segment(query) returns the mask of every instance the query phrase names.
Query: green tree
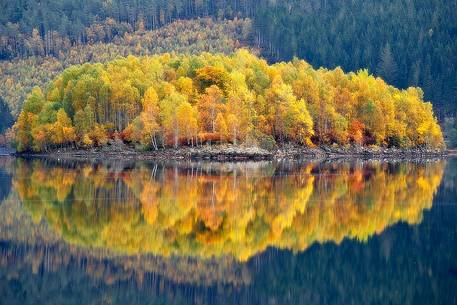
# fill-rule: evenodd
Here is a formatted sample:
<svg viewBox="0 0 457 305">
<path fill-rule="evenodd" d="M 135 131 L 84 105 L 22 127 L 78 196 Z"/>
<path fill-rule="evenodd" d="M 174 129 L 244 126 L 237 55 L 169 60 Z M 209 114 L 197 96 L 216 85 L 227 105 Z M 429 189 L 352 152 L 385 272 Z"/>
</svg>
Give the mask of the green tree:
<svg viewBox="0 0 457 305">
<path fill-rule="evenodd" d="M 14 119 L 12 115 L 8 106 L 0 96 L 0 134 L 1 134 L 6 131 L 5 130 L 9 128 L 13 125 L 14 121 Z"/>
<path fill-rule="evenodd" d="M 389 43 L 387 43 L 381 52 L 380 57 L 379 63 L 377 69 L 377 73 L 383 77 L 387 82 L 394 83 L 396 82 L 398 73 L 398 67 L 393 55 L 391 48 Z"/>
</svg>

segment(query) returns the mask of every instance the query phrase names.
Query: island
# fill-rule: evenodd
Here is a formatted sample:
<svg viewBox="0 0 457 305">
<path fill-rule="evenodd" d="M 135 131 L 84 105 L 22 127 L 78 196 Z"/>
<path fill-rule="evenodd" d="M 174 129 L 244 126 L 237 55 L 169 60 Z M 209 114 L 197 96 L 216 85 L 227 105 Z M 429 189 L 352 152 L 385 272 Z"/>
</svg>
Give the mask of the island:
<svg viewBox="0 0 457 305">
<path fill-rule="evenodd" d="M 378 77 L 370 75 L 367 70 L 346 73 L 339 67 L 332 70 L 323 68 L 315 69 L 305 61 L 297 59 L 271 64 L 247 50 L 241 49 L 232 54 L 202 53 L 198 55 L 166 54 L 140 57 L 130 56 L 105 63 L 77 65 L 68 68 L 47 85 L 45 92 L 36 87 L 28 97 L 11 131 L 14 146 L 19 154 L 51 155 L 140 158 L 152 159 L 157 158 L 204 158 L 225 160 L 235 158 L 261 159 L 304 156 L 314 157 L 348 155 L 364 156 L 409 155 L 443 155 L 445 146 L 441 129 L 433 112 L 431 103 L 425 102 L 421 88 L 397 89 Z"/>
</svg>

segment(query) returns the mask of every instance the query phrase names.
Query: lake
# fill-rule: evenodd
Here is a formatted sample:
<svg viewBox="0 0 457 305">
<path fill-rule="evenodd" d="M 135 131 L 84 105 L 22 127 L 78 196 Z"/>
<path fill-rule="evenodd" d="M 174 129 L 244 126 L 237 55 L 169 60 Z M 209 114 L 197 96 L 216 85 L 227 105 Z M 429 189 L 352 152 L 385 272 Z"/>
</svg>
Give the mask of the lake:
<svg viewBox="0 0 457 305">
<path fill-rule="evenodd" d="M 457 304 L 457 160 L 383 161 L 355 160 L 351 161 L 301 162 L 296 161 L 223 163 L 195 162 L 75 162 L 60 160 L 31 160 L 2 157 L 0 164 L 0 304 L 346 304 Z"/>
</svg>

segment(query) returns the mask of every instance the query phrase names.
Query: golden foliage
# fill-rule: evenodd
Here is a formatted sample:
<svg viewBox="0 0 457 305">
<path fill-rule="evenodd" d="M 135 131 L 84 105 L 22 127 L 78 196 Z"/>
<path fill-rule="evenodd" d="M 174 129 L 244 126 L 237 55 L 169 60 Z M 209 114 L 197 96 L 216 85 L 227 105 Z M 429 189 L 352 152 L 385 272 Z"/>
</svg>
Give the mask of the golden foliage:
<svg viewBox="0 0 457 305">
<path fill-rule="evenodd" d="M 261 143 L 266 140 L 274 147 L 276 142 L 283 143 L 290 142 L 306 146 L 335 144 L 344 145 L 350 144 L 408 148 L 415 147 L 444 148 L 441 130 L 433 113 L 431 104 L 424 102 L 422 92 L 419 88 L 397 89 L 363 71 L 345 74 L 340 68 L 331 71 L 324 69 L 314 70 L 306 62 L 299 60 L 271 65 L 245 50 L 240 50 L 230 56 L 219 54 L 182 55 L 166 54 L 139 58 L 132 56 L 103 64 L 88 64 L 70 67 L 51 83 L 44 95 L 39 89 L 34 90 L 27 100 L 15 128 L 16 134 L 16 145 L 18 150 L 42 150 L 48 147 L 75 142 L 79 146 L 103 145 L 116 134 L 121 134 L 125 141 L 156 149 L 166 146 L 200 145 L 206 142 L 244 142 L 248 138 Z M 67 116 L 73 121 L 65 120 L 66 137 L 58 121 L 59 117 Z"/>
</svg>

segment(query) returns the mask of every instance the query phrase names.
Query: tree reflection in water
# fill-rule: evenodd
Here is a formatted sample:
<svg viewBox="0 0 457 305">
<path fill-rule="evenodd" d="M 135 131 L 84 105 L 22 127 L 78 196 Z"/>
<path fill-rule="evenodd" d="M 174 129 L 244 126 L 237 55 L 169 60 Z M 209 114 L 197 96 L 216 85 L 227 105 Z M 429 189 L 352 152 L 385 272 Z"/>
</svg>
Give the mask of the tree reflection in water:
<svg viewBox="0 0 457 305">
<path fill-rule="evenodd" d="M 12 186 L 36 223 L 43 220 L 68 243 L 85 247 L 107 249 L 119 254 L 133 255 L 146 253 L 164 257 L 173 256 L 205 259 L 231 256 L 241 263 L 271 247 L 291 250 L 295 252 L 303 251 L 314 243 L 332 241 L 339 244 L 345 237 L 365 241 L 371 236 L 398 222 L 419 223 L 424 209 L 429 209 L 443 173 L 443 162 L 423 163 L 424 164 L 368 162 L 310 163 L 306 164 L 266 162 L 262 163 L 214 164 L 210 163 L 105 165 L 80 164 L 50 165 L 41 161 L 29 162 L 18 160 Z"/>
<path fill-rule="evenodd" d="M 121 163 L 99 164 L 17 160 L 7 165 L 6 170 L 13 178 L 13 191 L 1 206 L 0 221 L 0 293 L 8 304 L 38 304 L 46 300 L 56 303 L 79 304 L 301 304 L 401 303 L 406 304 L 452 304 L 454 297 L 442 293 L 456 288 L 447 269 L 452 270 L 457 252 L 449 225 L 455 223 L 457 214 L 447 211 L 419 226 L 425 211 L 431 208 L 434 196 L 442 178 L 445 165 L 443 161 L 411 163 L 399 162 L 273 163 L 177 163 L 173 164 Z M 442 231 L 429 229 L 443 226 Z M 433 214 L 443 208 L 438 206 Z"/>
</svg>

